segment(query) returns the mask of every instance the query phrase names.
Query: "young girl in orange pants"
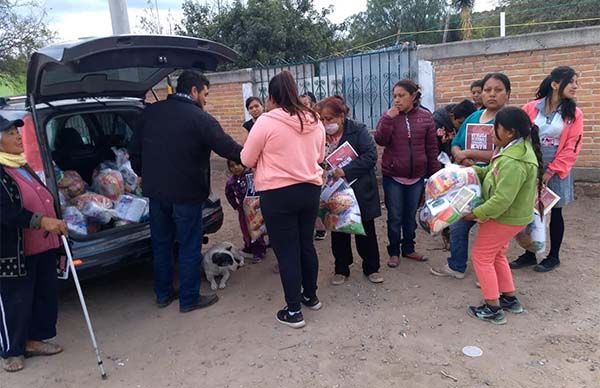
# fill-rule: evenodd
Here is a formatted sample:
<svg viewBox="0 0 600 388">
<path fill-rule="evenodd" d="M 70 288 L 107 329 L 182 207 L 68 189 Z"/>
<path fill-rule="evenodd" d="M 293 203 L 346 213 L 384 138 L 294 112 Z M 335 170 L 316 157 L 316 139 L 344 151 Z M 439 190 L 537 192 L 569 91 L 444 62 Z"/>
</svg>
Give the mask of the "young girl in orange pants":
<svg viewBox="0 0 600 388">
<path fill-rule="evenodd" d="M 485 301 L 482 306 L 470 306 L 467 312 L 471 317 L 497 324 L 506 324 L 505 310 L 515 313 L 521 313 L 523 309 L 515 294 L 515 288 L 506 255 L 509 243 L 523 228 L 533 220 L 533 209 L 536 193 L 541 191 L 543 171 L 539 168 L 543 165 L 538 130 L 523 110 L 515 107 L 507 107 L 497 113 L 494 125 L 496 152 L 488 167 L 475 167 L 481 181 L 484 203 L 473 210 L 465 219 L 480 221 L 479 232 L 472 251 L 472 261 Z"/>
</svg>

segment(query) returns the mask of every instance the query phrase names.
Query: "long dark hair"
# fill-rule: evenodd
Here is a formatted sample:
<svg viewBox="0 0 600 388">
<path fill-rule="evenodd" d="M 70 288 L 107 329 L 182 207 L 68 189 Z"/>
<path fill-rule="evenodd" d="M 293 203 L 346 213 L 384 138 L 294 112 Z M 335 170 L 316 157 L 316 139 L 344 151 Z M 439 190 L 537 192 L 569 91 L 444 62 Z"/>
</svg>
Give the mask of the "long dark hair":
<svg viewBox="0 0 600 388">
<path fill-rule="evenodd" d="M 318 116 L 314 110 L 305 106 L 299 101 L 297 85 L 292 74 L 288 71 L 283 71 L 273 77 L 269 83 L 268 92 L 271 99 L 285 111 L 292 115 L 296 115 L 300 121 L 301 129 L 303 129 L 303 122 L 302 115 L 311 114 L 315 121 L 318 121 Z"/>
<path fill-rule="evenodd" d="M 420 88 L 416 83 L 408 79 L 404 79 L 397 82 L 394 86 L 392 90 L 396 88 L 396 87 L 400 87 L 406 90 L 410 94 L 415 96 L 414 98 L 413 107 L 419 107 L 421 103 L 421 99 L 422 95 Z"/>
<path fill-rule="evenodd" d="M 498 126 L 501 125 L 505 129 L 518 135 L 518 138 L 530 139 L 538 162 L 538 183 L 537 187 L 538 195 L 538 207 L 541 218 L 543 216 L 543 205 L 540 199 L 543 186 L 543 176 L 544 172 L 543 163 L 539 133 L 539 129 L 536 125 L 532 123 L 527 113 L 518 107 L 505 107 L 497 112 L 494 123 L 494 128 L 497 139 L 498 137 Z"/>
<path fill-rule="evenodd" d="M 564 90 L 577 74 L 573 68 L 566 66 L 561 66 L 555 68 L 541 83 L 536 93 L 536 99 L 540 99 L 544 98 L 548 99 L 552 97 L 553 90 L 551 86 L 552 82 L 559 82 L 560 84 L 558 92 L 561 99 L 560 104 L 562 118 L 569 121 L 575 120 L 576 108 L 576 102 L 572 99 L 564 97 L 563 94 Z"/>
</svg>

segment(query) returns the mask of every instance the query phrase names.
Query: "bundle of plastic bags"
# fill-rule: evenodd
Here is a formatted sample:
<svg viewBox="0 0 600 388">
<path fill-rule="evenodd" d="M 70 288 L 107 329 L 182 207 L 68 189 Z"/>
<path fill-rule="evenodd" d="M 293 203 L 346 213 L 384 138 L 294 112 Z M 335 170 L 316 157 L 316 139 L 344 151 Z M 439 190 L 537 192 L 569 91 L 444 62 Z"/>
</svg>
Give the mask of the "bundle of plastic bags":
<svg viewBox="0 0 600 388">
<path fill-rule="evenodd" d="M 450 158 L 443 152 L 438 158 L 446 166 L 428 179 L 425 190 L 425 205 L 419 210 L 418 220 L 425 230 L 432 234 L 438 233 L 468 214 L 482 202 L 480 181 L 474 169 L 469 167 L 463 167 L 450 163 Z"/>
<path fill-rule="evenodd" d="M 132 167 L 129 159 L 129 155 L 126 149 L 120 148 L 112 147 L 112 151 L 115 153 L 117 170 L 121 173 L 124 183 L 125 192 L 130 193 L 138 193 L 140 188 L 138 175 L 134 171 Z"/>
<path fill-rule="evenodd" d="M 72 206 L 67 206 L 63 212 L 63 219 L 65 222 L 69 231 L 81 235 L 87 235 L 87 222 L 85 217 L 76 207 Z"/>
<path fill-rule="evenodd" d="M 149 210 L 149 200 L 146 198 L 127 195 L 123 195 L 115 202 L 115 206 L 113 214 L 118 219 L 130 222 L 140 222 L 144 216 Z"/>
<path fill-rule="evenodd" d="M 86 188 L 86 183 L 76 171 L 70 170 L 62 172 L 62 177 L 58 181 L 58 188 L 66 197 L 73 198 L 85 192 Z"/>
<path fill-rule="evenodd" d="M 111 169 L 102 169 L 97 175 L 93 177 L 93 184 L 92 186 L 94 191 L 109 198 L 115 202 L 119 197 L 125 193 L 125 187 L 123 177 L 119 171 Z"/>
<path fill-rule="evenodd" d="M 334 180 L 329 179 L 323 188 L 320 199 L 319 216 L 327 230 L 352 234 L 366 235 L 362 221 L 359 205 L 353 190 L 349 184 L 343 179 Z"/>
<path fill-rule="evenodd" d="M 82 194 L 71 200 L 71 204 L 76 207 L 80 210 L 82 210 L 86 203 L 92 202 L 105 209 L 110 209 L 113 207 L 113 203 L 111 199 L 102 195 L 92 192 L 87 192 Z"/>
<path fill-rule="evenodd" d="M 247 184 L 247 190 L 246 195 L 243 201 L 243 209 L 251 241 L 255 241 L 267 233 L 266 227 L 260 206 L 260 198 L 256 192 L 254 186 L 253 174 L 246 174 Z"/>
</svg>

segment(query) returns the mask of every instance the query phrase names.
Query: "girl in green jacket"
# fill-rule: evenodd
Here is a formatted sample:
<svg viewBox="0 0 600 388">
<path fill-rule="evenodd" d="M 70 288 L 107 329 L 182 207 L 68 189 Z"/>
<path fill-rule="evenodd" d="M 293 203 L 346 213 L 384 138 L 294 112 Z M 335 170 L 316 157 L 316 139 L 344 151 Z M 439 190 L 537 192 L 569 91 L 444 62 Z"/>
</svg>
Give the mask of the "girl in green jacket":
<svg viewBox="0 0 600 388">
<path fill-rule="evenodd" d="M 520 313 L 524 310 L 515 295 L 515 288 L 506 255 L 509 243 L 523 228 L 533 220 L 533 208 L 536 195 L 542 189 L 542 159 L 538 129 L 523 110 L 515 107 L 507 107 L 498 112 L 494 123 L 496 152 L 487 167 L 475 167 L 482 184 L 483 204 L 474 209 L 472 214 L 465 216 L 465 220 L 476 220 L 480 222 L 479 232 L 472 251 L 473 264 L 485 301 L 482 306 L 470 306 L 467 311 L 470 316 L 496 324 L 506 324 L 505 310 L 515 313 Z"/>
</svg>

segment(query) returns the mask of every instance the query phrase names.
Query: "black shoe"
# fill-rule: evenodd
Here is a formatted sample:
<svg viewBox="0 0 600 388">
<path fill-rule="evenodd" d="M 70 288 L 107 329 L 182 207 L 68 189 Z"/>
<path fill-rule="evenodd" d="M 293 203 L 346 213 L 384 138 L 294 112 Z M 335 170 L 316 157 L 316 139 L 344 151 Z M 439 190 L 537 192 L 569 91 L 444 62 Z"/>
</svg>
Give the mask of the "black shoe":
<svg viewBox="0 0 600 388">
<path fill-rule="evenodd" d="M 317 296 L 311 297 L 313 298 L 308 298 L 304 296 L 302 296 L 301 303 L 312 310 L 319 310 L 322 308 L 322 304 L 319 300 Z"/>
<path fill-rule="evenodd" d="M 551 271 L 559 266 L 560 266 L 560 260 L 557 258 L 551 257 L 549 256 L 543 260 L 537 265 L 534 267 L 534 271 L 539 272 L 547 272 Z"/>
<path fill-rule="evenodd" d="M 280 323 L 296 329 L 301 328 L 305 326 L 305 322 L 301 311 L 296 312 L 295 314 L 291 315 L 286 307 L 278 312 L 276 316 L 277 321 Z"/>
<path fill-rule="evenodd" d="M 469 306 L 467 310 L 468 315 L 472 317 L 498 325 L 506 324 L 506 318 L 503 310 L 499 306 L 496 311 L 492 306 L 485 304 L 477 307 L 475 306 Z"/>
<path fill-rule="evenodd" d="M 326 239 L 327 233 L 325 230 L 319 230 L 315 232 L 315 234 L 314 239 L 319 241 L 324 240 Z"/>
<path fill-rule="evenodd" d="M 515 314 L 519 314 L 523 312 L 524 310 L 518 298 L 514 297 L 509 297 L 502 295 L 501 295 L 499 299 L 500 305 L 501 306 L 503 310 L 508 311 Z"/>
<path fill-rule="evenodd" d="M 216 303 L 219 299 L 217 295 L 213 294 L 214 295 L 201 295 L 200 294 L 198 303 L 197 303 L 193 305 L 184 307 L 180 307 L 180 311 L 181 313 L 185 313 L 204 308 L 212 305 Z"/>
<path fill-rule="evenodd" d="M 179 294 L 178 291 L 174 291 L 170 296 L 165 299 L 161 300 L 156 299 L 156 306 L 159 308 L 165 308 L 170 305 L 173 301 L 179 298 Z"/>
<path fill-rule="evenodd" d="M 537 259 L 535 254 L 531 252 L 527 251 L 526 252 L 510 263 L 509 265 L 511 269 L 518 269 L 523 268 L 529 266 L 533 266 L 537 264 Z"/>
</svg>

